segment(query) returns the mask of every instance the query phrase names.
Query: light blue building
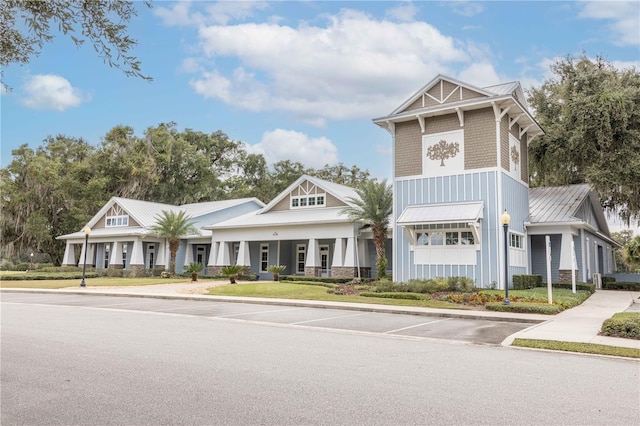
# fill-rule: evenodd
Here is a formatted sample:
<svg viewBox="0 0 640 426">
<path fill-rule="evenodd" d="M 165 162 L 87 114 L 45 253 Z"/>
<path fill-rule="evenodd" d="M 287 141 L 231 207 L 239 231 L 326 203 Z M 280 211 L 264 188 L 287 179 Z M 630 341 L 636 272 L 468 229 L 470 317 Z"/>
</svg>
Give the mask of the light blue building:
<svg viewBox="0 0 640 426">
<path fill-rule="evenodd" d="M 528 110 L 521 86 L 516 82 L 481 88 L 441 75 L 435 78 L 390 114 L 372 121 L 390 133 L 393 140 L 394 207 L 393 220 L 393 279 L 401 283 L 412 279 L 459 276 L 472 278 L 478 287 L 498 286 L 504 289 L 505 277 L 505 245 L 508 246 L 508 278 L 510 283 L 512 275 L 539 272 L 539 260 L 532 258 L 532 251 L 539 255 L 539 238 L 529 239 L 528 225 L 535 227 L 541 225 L 530 221 L 530 197 L 528 183 L 528 144 L 536 137 L 543 134 L 543 130 Z M 554 256 L 558 256 L 557 280 L 559 268 L 566 266 L 566 253 L 570 253 L 569 235 L 575 236 L 575 230 L 557 229 L 549 222 L 547 227 L 538 230 L 562 236 L 553 249 Z M 599 265 L 612 265 L 614 243 L 604 222 L 592 232 L 599 237 L 603 253 Z M 510 214 L 510 221 L 506 236 L 500 218 L 505 209 Z M 591 278 L 585 268 L 580 278 Z M 559 260 L 560 253 L 564 253 L 561 266 Z M 559 250 L 562 243 L 565 251 Z"/>
</svg>

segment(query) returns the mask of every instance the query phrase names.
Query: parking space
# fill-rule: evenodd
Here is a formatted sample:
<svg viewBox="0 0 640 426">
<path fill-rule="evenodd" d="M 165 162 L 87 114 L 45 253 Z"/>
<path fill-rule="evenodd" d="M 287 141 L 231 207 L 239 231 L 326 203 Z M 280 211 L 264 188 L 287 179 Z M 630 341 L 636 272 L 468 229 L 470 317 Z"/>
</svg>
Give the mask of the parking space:
<svg viewBox="0 0 640 426">
<path fill-rule="evenodd" d="M 442 339 L 469 342 L 477 344 L 498 344 L 508 336 L 530 326 L 530 323 L 454 318 L 446 318 L 435 316 L 395 314 L 319 308 L 206 301 L 86 295 L 2 293 L 1 303 L 88 307 L 98 309 L 139 311 L 209 317 L 215 319 L 232 319 L 238 321 L 250 321 L 254 323 L 275 324 L 330 330 L 342 330 L 372 333 L 390 336 L 410 336 L 416 338 Z"/>
</svg>

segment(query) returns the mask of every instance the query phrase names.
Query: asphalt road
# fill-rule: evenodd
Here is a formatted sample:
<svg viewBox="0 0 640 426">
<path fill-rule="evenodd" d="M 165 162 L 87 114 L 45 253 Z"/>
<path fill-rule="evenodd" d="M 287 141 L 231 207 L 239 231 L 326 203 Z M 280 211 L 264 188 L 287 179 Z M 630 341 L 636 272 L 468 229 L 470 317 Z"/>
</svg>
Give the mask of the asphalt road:
<svg viewBox="0 0 640 426">
<path fill-rule="evenodd" d="M 347 328 L 320 327 L 254 318 L 280 308 L 283 316 L 285 307 L 250 305 L 252 311 L 223 313 L 233 303 L 220 306 L 177 306 L 143 310 L 128 298 L 102 298 L 91 303 L 103 302 L 101 307 L 91 306 L 88 296 L 72 297 L 58 302 L 1 295 L 1 425 L 98 425 L 223 424 L 228 425 L 357 424 L 586 424 L 631 425 L 640 423 L 640 365 L 637 361 L 557 353 L 531 351 L 434 339 L 429 337 Z M 324 314 L 336 312 L 346 317 L 354 311 L 320 310 Z M 287 312 L 294 317 L 306 308 Z M 385 321 L 370 318 L 377 326 Z M 297 322 L 314 320 L 308 315 Z M 452 323 L 448 320 L 430 326 Z M 411 319 L 426 322 L 424 317 Z"/>
</svg>

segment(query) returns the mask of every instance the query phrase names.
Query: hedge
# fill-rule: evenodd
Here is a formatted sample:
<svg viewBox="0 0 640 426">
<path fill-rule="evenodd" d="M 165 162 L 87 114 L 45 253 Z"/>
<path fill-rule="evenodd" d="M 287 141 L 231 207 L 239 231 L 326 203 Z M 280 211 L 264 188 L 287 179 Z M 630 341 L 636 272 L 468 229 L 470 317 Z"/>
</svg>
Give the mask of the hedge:
<svg viewBox="0 0 640 426">
<path fill-rule="evenodd" d="M 349 283 L 355 279 L 353 278 L 345 278 L 323 277 L 311 277 L 307 276 L 285 275 L 281 275 L 279 278 L 280 281 L 306 281 L 310 282 L 323 283 L 344 284 Z M 369 278 L 362 278 L 361 281 L 364 282 L 370 282 L 373 280 Z"/>
<path fill-rule="evenodd" d="M 640 312 L 622 312 L 614 315 L 610 318 L 604 321 L 601 330 L 601 334 L 606 336 L 627 338 L 640 340 Z"/>
<path fill-rule="evenodd" d="M 602 287 L 603 289 L 614 290 L 627 290 L 640 291 L 640 283 L 636 282 L 613 282 L 605 283 L 603 280 Z"/>
<path fill-rule="evenodd" d="M 617 278 L 608 276 L 603 276 L 601 277 L 601 281 L 604 287 L 605 284 L 611 283 L 615 283 Z"/>
<path fill-rule="evenodd" d="M 543 286 L 542 275 L 531 275 L 522 274 L 518 275 L 513 275 L 513 290 L 525 290 Z"/>
<path fill-rule="evenodd" d="M 577 282 L 576 285 L 576 290 L 578 291 L 580 290 L 587 291 L 592 294 L 595 292 L 595 284 L 586 283 L 582 282 Z M 555 288 L 568 289 L 572 289 L 572 283 L 567 283 L 561 282 L 563 283 L 552 283 L 552 287 Z M 545 285 L 541 286 L 545 288 Z"/>
<path fill-rule="evenodd" d="M 430 296 L 422 294 L 413 293 L 397 292 L 386 292 L 378 293 L 364 292 L 359 295 L 364 297 L 383 298 L 399 299 L 418 300 L 431 300 Z"/>
<path fill-rule="evenodd" d="M 57 280 L 78 279 L 82 279 L 82 273 L 77 273 L 69 272 L 67 273 L 45 274 L 28 273 L 30 274 L 16 274 L 0 275 L 0 280 L 5 281 L 19 281 L 42 280 Z M 94 278 L 98 277 L 98 274 L 94 272 L 89 272 L 85 274 L 85 278 Z"/>
<path fill-rule="evenodd" d="M 504 312 L 531 313 L 537 314 L 554 315 L 562 311 L 563 307 L 559 305 L 553 305 L 546 303 L 531 303 L 511 302 L 508 306 L 500 302 L 485 303 L 485 308 L 488 310 Z"/>
</svg>

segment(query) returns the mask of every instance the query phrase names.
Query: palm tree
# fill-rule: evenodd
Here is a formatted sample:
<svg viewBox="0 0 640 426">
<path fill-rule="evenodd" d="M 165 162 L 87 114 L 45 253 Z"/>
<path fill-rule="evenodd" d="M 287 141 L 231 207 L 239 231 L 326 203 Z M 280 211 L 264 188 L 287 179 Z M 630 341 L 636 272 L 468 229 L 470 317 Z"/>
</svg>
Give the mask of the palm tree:
<svg viewBox="0 0 640 426">
<path fill-rule="evenodd" d="M 373 235 L 373 240 L 376 251 L 376 267 L 378 280 L 386 277 L 386 272 L 387 260 L 385 254 L 385 245 L 387 238 L 387 233 L 389 222 L 393 207 L 393 198 L 392 189 L 385 179 L 381 183 L 374 180 L 368 180 L 364 182 L 355 190 L 359 197 L 349 197 L 346 199 L 354 205 L 344 208 L 341 212 L 345 214 L 353 221 L 359 221 L 371 226 Z"/>
<path fill-rule="evenodd" d="M 176 254 L 179 248 L 181 239 L 190 234 L 200 234 L 196 227 L 190 222 L 191 218 L 183 211 L 177 212 L 163 210 L 161 214 L 156 216 L 156 223 L 150 229 L 151 235 L 167 239 L 169 244 L 170 258 L 170 273 L 175 275 L 175 266 Z"/>
<path fill-rule="evenodd" d="M 222 266 L 221 270 L 221 274 L 229 277 L 231 285 L 232 284 L 236 284 L 236 276 L 240 274 L 241 272 L 245 270 L 246 266 L 242 265 L 225 265 L 227 266 Z"/>
</svg>

